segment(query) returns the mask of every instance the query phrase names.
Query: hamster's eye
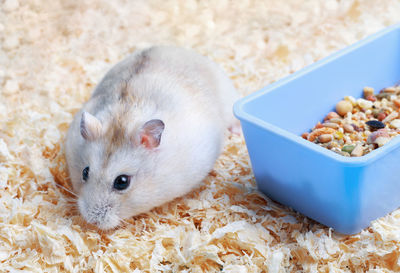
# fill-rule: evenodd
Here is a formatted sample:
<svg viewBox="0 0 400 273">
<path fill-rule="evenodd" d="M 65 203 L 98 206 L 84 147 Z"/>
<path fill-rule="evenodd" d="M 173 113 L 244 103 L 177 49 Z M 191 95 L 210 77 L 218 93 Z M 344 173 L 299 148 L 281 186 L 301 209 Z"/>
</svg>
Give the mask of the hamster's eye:
<svg viewBox="0 0 400 273">
<path fill-rule="evenodd" d="M 122 190 L 126 189 L 130 185 L 130 181 L 131 177 L 127 175 L 119 175 L 114 181 L 113 187 L 117 190 Z"/>
<path fill-rule="evenodd" d="M 89 177 L 89 166 L 88 166 L 84 168 L 82 173 L 82 177 L 84 181 L 87 181 Z"/>
</svg>

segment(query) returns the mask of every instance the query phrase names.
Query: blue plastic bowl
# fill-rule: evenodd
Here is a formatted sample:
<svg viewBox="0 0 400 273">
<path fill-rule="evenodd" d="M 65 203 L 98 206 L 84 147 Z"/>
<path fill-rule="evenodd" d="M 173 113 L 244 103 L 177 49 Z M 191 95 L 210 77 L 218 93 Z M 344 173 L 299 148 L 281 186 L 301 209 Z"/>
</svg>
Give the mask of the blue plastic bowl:
<svg viewBox="0 0 400 273">
<path fill-rule="evenodd" d="M 344 157 L 301 138 L 301 134 L 308 131 L 326 116 L 344 96 L 350 95 L 356 98 L 362 97 L 362 88 L 369 85 L 377 90 L 396 84 L 400 79 L 400 25 L 395 25 L 365 39 L 307 67 L 252 94 L 239 100 L 234 106 L 234 113 L 241 123 L 253 170 L 259 189 L 271 198 L 296 210 L 311 218 L 344 234 L 356 234 L 369 225 L 371 221 L 392 211 L 400 206 L 400 137 L 396 137 L 382 147 L 362 157 Z"/>
</svg>

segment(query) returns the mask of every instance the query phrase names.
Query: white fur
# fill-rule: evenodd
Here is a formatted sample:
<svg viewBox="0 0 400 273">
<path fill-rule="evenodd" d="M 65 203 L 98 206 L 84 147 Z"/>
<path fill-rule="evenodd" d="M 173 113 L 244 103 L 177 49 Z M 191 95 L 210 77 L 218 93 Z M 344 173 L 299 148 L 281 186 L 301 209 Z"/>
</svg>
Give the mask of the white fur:
<svg viewBox="0 0 400 273">
<path fill-rule="evenodd" d="M 96 88 L 91 98 L 76 116 L 69 129 L 66 144 L 66 152 L 70 175 L 74 188 L 79 195 L 79 207 L 84 219 L 104 229 L 112 228 L 119 224 L 119 219 L 139 214 L 187 193 L 198 185 L 212 169 L 215 162 L 221 151 L 226 127 L 234 125 L 232 106 L 238 96 L 230 80 L 217 65 L 208 59 L 189 50 L 171 47 L 156 47 L 129 56 L 111 69 Z M 135 99 L 133 103 L 127 107 L 128 117 L 124 122 L 129 133 L 125 145 L 113 152 L 108 164 L 104 165 L 105 144 L 101 138 L 90 141 L 83 139 L 79 130 L 81 112 L 86 111 L 96 117 L 102 123 L 103 131 L 112 128 L 111 117 L 120 110 L 121 106 L 118 102 L 118 95 L 125 84 Z M 160 145 L 154 149 L 147 149 L 136 142 L 128 140 L 136 138 L 142 125 L 152 119 L 161 119 L 166 126 L 162 134 Z M 132 175 L 130 187 L 121 192 L 112 189 L 114 178 L 122 174 Z M 91 166 L 88 182 L 82 182 L 82 171 L 86 166 Z M 144 63 L 140 71 L 134 71 Z"/>
</svg>

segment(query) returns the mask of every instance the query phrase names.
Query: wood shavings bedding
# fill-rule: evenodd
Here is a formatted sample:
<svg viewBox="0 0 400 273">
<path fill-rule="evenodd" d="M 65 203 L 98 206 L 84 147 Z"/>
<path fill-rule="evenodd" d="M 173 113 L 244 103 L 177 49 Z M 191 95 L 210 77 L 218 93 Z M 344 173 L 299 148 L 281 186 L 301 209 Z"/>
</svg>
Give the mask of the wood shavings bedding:
<svg viewBox="0 0 400 273">
<path fill-rule="evenodd" d="M 129 53 L 149 45 L 168 44 L 190 47 L 220 63 L 229 74 L 242 95 L 248 94 L 337 50 L 398 21 L 400 14 L 400 2 L 395 0 L 368 1 L 354 0 L 266 1 L 262 0 L 220 1 L 144 1 L 0 0 L 0 261 L 0 272 L 213 272 L 217 271 L 232 272 L 400 272 L 400 210 L 371 223 L 371 227 L 354 236 L 340 235 L 289 209 L 270 200 L 257 191 L 242 136 L 231 136 L 213 171 L 199 189 L 162 207 L 128 220 L 119 229 L 109 232 L 101 232 L 83 222 L 79 215 L 66 173 L 63 141 L 72 116 L 88 98 L 94 86 L 110 67 Z"/>
</svg>

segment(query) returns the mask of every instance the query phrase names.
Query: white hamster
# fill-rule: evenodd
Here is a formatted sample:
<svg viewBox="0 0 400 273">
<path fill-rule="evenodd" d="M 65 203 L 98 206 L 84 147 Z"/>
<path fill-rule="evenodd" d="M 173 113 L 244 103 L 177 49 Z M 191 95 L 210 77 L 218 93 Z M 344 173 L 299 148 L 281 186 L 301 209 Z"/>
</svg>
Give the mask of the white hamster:
<svg viewBox="0 0 400 273">
<path fill-rule="evenodd" d="M 66 158 L 73 187 L 78 196 L 78 204 L 81 214 L 86 221 L 102 229 L 110 229 L 118 226 L 121 220 L 144 212 L 187 193 L 198 185 L 212 169 L 214 164 L 222 149 L 225 130 L 229 127 L 237 128 L 237 123 L 232 114 L 232 104 L 238 99 L 238 95 L 231 81 L 218 66 L 207 58 L 187 49 L 172 47 L 152 47 L 131 55 L 114 66 L 104 77 L 95 89 L 90 99 L 76 115 L 68 131 L 66 141 Z"/>
</svg>

